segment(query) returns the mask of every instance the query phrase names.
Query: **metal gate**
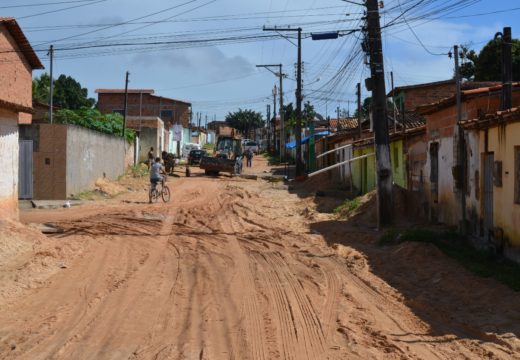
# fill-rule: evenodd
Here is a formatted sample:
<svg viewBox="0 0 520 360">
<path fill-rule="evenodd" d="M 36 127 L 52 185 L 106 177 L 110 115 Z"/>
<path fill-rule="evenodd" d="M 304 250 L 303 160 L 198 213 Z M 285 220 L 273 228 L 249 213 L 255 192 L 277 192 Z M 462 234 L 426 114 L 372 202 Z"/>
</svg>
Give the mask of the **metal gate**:
<svg viewBox="0 0 520 360">
<path fill-rule="evenodd" d="M 494 187 L 493 179 L 494 153 L 485 153 L 484 156 L 484 186 L 483 193 L 484 203 L 483 209 L 484 213 L 483 215 L 484 223 L 485 237 L 488 238 L 492 235 L 494 225 L 493 218 L 493 185 Z"/>
<path fill-rule="evenodd" d="M 21 140 L 19 143 L 19 199 L 32 199 L 33 195 L 33 140 Z"/>
</svg>

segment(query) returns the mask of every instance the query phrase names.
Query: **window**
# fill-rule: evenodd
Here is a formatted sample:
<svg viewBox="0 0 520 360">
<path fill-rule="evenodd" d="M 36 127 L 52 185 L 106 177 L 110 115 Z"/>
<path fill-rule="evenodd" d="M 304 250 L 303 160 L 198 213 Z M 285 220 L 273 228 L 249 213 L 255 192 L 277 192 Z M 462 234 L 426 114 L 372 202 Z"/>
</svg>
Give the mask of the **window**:
<svg viewBox="0 0 520 360">
<path fill-rule="evenodd" d="M 161 118 L 172 118 L 173 116 L 173 110 L 161 110 L 160 115 Z"/>
<path fill-rule="evenodd" d="M 520 146 L 515 146 L 515 204 L 520 204 Z"/>
<path fill-rule="evenodd" d="M 124 116 L 125 112 L 125 110 L 123 109 L 115 109 L 114 108 L 113 113 L 121 114 L 120 115 Z"/>
</svg>

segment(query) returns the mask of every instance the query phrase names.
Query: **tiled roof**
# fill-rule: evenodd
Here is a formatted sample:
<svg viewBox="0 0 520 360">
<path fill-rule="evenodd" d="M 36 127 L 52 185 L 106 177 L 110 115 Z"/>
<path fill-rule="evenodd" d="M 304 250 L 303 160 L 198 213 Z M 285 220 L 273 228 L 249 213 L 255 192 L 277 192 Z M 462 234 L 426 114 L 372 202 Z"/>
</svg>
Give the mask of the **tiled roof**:
<svg viewBox="0 0 520 360">
<path fill-rule="evenodd" d="M 503 111 L 499 111 L 492 114 L 488 114 L 480 118 L 463 121 L 461 123 L 462 126 L 467 129 L 482 129 L 505 123 L 512 122 L 516 122 L 520 121 L 520 107 L 516 107 Z"/>
<path fill-rule="evenodd" d="M 11 35 L 17 44 L 21 52 L 29 63 L 32 69 L 44 69 L 43 65 L 38 57 L 15 19 L 10 17 L 0 17 L 0 24 L 4 25 Z"/>
<path fill-rule="evenodd" d="M 423 105 L 417 107 L 416 111 L 421 114 L 430 114 L 434 112 L 444 108 L 455 104 L 456 100 L 455 94 L 452 96 L 448 97 L 431 104 Z M 480 95 L 488 93 L 488 94 L 500 91 L 502 89 L 502 85 L 500 84 L 498 85 L 490 86 L 467 90 L 461 91 L 461 97 L 463 100 L 469 98 Z M 512 85 L 513 90 L 516 91 L 520 90 L 520 82 L 513 82 Z"/>
</svg>

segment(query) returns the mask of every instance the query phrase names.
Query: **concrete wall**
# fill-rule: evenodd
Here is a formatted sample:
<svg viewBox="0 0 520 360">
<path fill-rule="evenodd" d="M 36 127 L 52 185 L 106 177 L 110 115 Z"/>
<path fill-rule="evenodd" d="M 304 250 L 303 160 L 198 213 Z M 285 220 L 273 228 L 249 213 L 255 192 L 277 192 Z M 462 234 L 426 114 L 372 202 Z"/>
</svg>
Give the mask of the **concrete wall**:
<svg viewBox="0 0 520 360">
<path fill-rule="evenodd" d="M 125 150 L 126 142 L 123 138 L 101 133 L 81 127 L 68 125 L 67 128 L 66 151 L 66 196 L 71 197 L 92 187 L 97 179 L 105 177 L 109 179 L 114 180 L 125 172 Z"/>
<path fill-rule="evenodd" d="M 0 218 L 18 219 L 18 189 L 19 147 L 18 143 L 19 139 L 18 128 L 18 117 L 16 113 L 12 113 L 0 110 L 0 167 L 1 171 L 0 178 Z"/>
</svg>

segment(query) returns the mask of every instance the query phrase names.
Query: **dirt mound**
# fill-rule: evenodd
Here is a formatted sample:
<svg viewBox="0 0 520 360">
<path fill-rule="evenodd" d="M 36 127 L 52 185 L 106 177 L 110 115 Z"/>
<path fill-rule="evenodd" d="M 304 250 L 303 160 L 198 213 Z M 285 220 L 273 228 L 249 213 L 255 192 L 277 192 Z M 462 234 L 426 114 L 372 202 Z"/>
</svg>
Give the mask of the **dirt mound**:
<svg viewBox="0 0 520 360">
<path fill-rule="evenodd" d="M 101 178 L 96 181 L 95 186 L 95 191 L 108 195 L 108 196 L 113 197 L 118 195 L 127 191 L 127 188 L 118 183 L 104 178 Z"/>
<path fill-rule="evenodd" d="M 353 206 L 347 206 L 338 213 L 339 218 L 351 220 L 355 223 L 362 224 L 372 224 L 377 223 L 377 200 L 376 191 L 374 190 L 351 201 Z M 407 201 L 407 190 L 395 185 L 393 186 L 394 218 L 396 224 L 408 223 L 408 212 L 406 207 Z"/>
</svg>

